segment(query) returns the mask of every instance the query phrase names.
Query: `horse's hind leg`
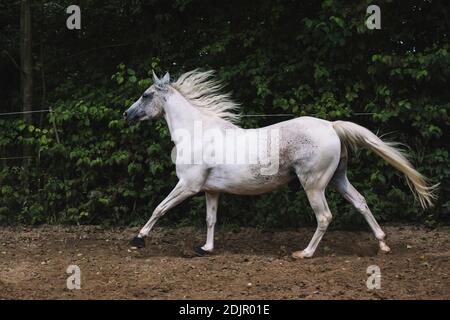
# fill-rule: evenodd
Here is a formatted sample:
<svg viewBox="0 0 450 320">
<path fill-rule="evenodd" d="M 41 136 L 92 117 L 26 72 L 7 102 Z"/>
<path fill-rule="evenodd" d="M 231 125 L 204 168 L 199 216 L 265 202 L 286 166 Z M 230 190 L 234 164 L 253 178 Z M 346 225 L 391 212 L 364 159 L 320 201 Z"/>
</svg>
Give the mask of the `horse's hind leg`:
<svg viewBox="0 0 450 320">
<path fill-rule="evenodd" d="M 315 168 L 308 170 L 301 166 L 295 169 L 298 177 L 306 193 L 311 206 L 315 214 L 317 222 L 317 227 L 315 232 L 307 247 L 302 251 L 296 251 L 291 255 L 295 258 L 307 258 L 312 257 L 328 227 L 332 219 L 332 215 L 328 206 L 325 196 L 325 190 L 333 175 L 338 165 L 339 159 L 335 157 L 330 157 L 328 161 L 322 160 L 321 167 L 326 167 L 324 169 L 316 171 Z"/>
<path fill-rule="evenodd" d="M 302 251 L 296 251 L 291 255 L 295 258 L 307 258 L 312 257 L 317 248 L 318 245 L 326 231 L 328 226 L 332 219 L 332 215 L 329 209 L 325 196 L 325 192 L 324 188 L 312 189 L 307 189 L 305 190 L 309 200 L 311 206 L 316 216 L 317 222 L 317 227 L 315 232 L 311 240 L 306 249 Z"/>
<path fill-rule="evenodd" d="M 365 198 L 357 191 L 349 181 L 346 174 L 346 159 L 341 159 L 339 166 L 332 180 L 333 185 L 335 186 L 339 193 L 341 193 L 345 199 L 349 201 L 363 216 L 369 225 L 378 241 L 381 251 L 386 253 L 390 251 L 390 249 L 385 242 L 386 235 L 381 228 L 367 205 Z"/>
</svg>

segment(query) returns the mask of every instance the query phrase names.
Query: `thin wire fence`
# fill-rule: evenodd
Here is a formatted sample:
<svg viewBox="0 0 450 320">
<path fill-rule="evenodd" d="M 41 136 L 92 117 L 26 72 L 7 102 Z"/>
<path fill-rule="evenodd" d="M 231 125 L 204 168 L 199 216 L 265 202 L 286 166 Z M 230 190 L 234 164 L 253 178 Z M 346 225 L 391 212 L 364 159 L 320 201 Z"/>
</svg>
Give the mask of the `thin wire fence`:
<svg viewBox="0 0 450 320">
<path fill-rule="evenodd" d="M 39 157 L 35 156 L 21 156 L 23 157 L 17 156 L 19 157 L 4 157 L 0 158 L 0 160 L 11 160 L 28 159 L 34 159 Z"/>
<path fill-rule="evenodd" d="M 23 114 L 40 113 L 48 112 L 52 112 L 52 110 L 48 109 L 44 109 L 40 110 L 24 111 L 12 112 L 0 113 L 0 116 L 7 116 Z"/>
</svg>

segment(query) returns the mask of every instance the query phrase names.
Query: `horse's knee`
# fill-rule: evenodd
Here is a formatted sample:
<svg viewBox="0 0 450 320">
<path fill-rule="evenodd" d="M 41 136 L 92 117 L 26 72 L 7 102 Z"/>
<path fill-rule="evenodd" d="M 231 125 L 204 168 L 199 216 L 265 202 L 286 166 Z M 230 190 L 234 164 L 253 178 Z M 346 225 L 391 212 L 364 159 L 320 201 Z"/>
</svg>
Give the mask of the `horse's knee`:
<svg viewBox="0 0 450 320">
<path fill-rule="evenodd" d="M 319 230 L 324 231 L 326 230 L 330 223 L 332 219 L 332 217 L 331 213 L 327 213 L 329 212 L 326 213 L 321 215 L 319 215 L 317 219 L 318 225 Z"/>
<path fill-rule="evenodd" d="M 210 228 L 214 227 L 214 226 L 216 222 L 216 218 L 211 216 L 207 216 L 206 219 L 207 227 Z"/>
<path fill-rule="evenodd" d="M 153 216 L 155 218 L 159 218 L 163 216 L 165 212 L 164 211 L 164 210 L 157 208 L 153 211 L 152 217 Z"/>
<path fill-rule="evenodd" d="M 356 200 L 354 205 L 355 207 L 360 213 L 365 214 L 369 209 L 366 201 L 364 197 L 360 196 L 362 197 L 358 197 L 358 199 Z"/>
</svg>

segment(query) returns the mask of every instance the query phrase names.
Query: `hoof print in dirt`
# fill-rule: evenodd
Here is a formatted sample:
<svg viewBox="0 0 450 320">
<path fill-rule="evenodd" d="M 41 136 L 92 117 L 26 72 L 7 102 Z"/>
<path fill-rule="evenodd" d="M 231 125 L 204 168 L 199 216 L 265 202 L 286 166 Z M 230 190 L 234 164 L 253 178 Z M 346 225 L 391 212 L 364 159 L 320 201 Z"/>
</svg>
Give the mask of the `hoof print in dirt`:
<svg viewBox="0 0 450 320">
<path fill-rule="evenodd" d="M 195 248 L 194 246 L 194 251 L 196 255 L 197 256 L 202 257 L 206 255 L 210 254 L 210 252 L 203 250 L 200 246 L 196 246 Z"/>
<path fill-rule="evenodd" d="M 145 247 L 145 242 L 144 238 L 142 238 L 135 236 L 130 242 L 130 244 L 132 247 L 141 248 Z"/>
</svg>

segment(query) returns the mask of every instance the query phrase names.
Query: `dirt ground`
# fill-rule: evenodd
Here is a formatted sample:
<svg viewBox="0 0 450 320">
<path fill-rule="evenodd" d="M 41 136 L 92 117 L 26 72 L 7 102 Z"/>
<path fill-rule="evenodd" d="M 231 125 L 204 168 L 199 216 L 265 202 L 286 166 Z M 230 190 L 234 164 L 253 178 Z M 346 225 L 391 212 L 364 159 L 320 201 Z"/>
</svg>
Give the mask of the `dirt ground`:
<svg viewBox="0 0 450 320">
<path fill-rule="evenodd" d="M 173 229 L 155 228 L 144 249 L 132 250 L 127 243 L 136 233 L 138 229 L 105 229 L 98 227 L 64 227 L 45 226 L 37 228 L 0 228 L 0 299 L 7 299 L 450 299 L 450 227 L 431 230 L 409 226 L 385 227 L 392 254 L 377 253 L 378 249 L 377 243 L 370 232 L 328 231 L 313 259 L 295 260 L 290 257 L 291 252 L 302 248 L 307 244 L 314 230 L 305 228 L 297 231 L 262 232 L 255 229 L 243 229 L 237 233 L 216 229 L 216 252 L 208 257 L 194 257 L 192 247 L 204 241 L 205 232 L 191 228 Z M 69 290 L 66 285 L 67 275 L 66 270 L 69 265 L 79 265 L 81 272 L 81 290 Z M 381 273 L 381 289 L 369 290 L 366 285 L 368 275 L 367 268 L 372 265 L 379 265 Z"/>
</svg>

